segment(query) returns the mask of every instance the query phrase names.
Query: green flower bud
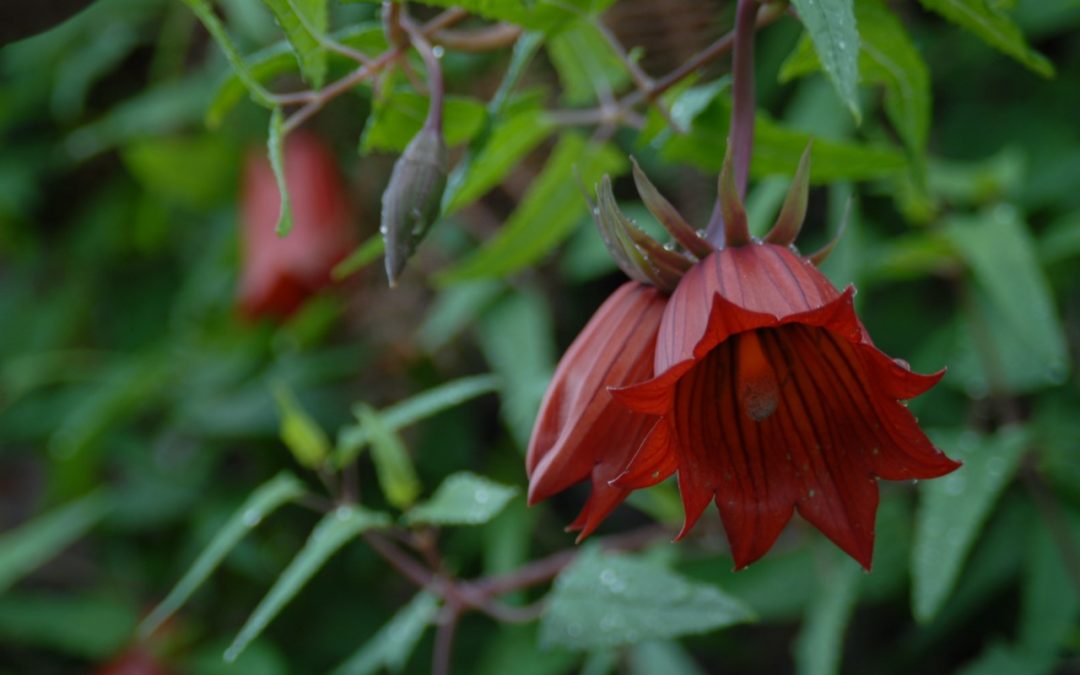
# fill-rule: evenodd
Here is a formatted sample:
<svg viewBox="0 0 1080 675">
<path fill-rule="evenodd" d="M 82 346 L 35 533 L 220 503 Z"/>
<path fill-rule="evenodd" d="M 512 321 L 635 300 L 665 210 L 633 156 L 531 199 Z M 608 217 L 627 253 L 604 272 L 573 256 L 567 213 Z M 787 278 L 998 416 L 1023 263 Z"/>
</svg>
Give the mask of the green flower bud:
<svg viewBox="0 0 1080 675">
<path fill-rule="evenodd" d="M 390 285 L 393 286 L 403 270 L 406 263 L 439 215 L 441 202 L 448 175 L 448 153 L 440 131 L 426 125 L 411 141 L 394 166 L 389 183 L 382 197 L 381 232 L 385 241 L 385 266 Z"/>
</svg>

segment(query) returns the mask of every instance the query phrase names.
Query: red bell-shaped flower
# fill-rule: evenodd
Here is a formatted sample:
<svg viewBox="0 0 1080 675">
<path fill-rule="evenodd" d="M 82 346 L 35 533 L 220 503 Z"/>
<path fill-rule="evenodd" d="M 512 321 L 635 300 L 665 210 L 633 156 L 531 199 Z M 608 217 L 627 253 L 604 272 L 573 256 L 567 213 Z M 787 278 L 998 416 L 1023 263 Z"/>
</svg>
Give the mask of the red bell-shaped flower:
<svg viewBox="0 0 1080 675">
<path fill-rule="evenodd" d="M 241 246 L 242 268 L 238 296 L 240 308 L 246 316 L 284 318 L 299 308 L 308 297 L 331 283 L 331 270 L 356 244 L 345 183 L 331 151 L 313 134 L 299 130 L 287 138 L 284 150 L 284 166 L 293 215 L 293 229 L 285 238 L 274 233 L 280 209 L 280 196 L 271 167 L 263 151 L 252 151 L 247 158 L 243 179 L 241 212 L 242 230 Z"/>
<path fill-rule="evenodd" d="M 656 289 L 637 282 L 626 282 L 598 310 L 562 358 L 545 397 L 529 444 L 526 467 L 529 477 L 529 503 L 536 503 L 589 477 L 594 490 L 579 516 L 567 529 L 581 531 L 579 540 L 589 535 L 610 512 L 624 500 L 631 490 L 609 484 L 619 475 L 656 422 L 656 418 L 635 413 L 614 401 L 608 389 L 643 381 L 652 375 L 657 330 L 666 301 L 665 296 Z M 669 473 L 675 465 L 662 468 Z"/>
<path fill-rule="evenodd" d="M 928 391 L 944 374 L 917 375 L 876 348 L 853 310 L 853 287 L 840 294 L 821 272 L 789 247 L 798 232 L 805 206 L 805 188 L 797 185 L 765 243 L 752 240 L 745 232 L 745 214 L 732 185 L 720 182 L 728 247 L 717 250 L 685 274 L 666 307 L 658 336 L 653 379 L 615 392 L 616 398 L 634 411 L 660 418 L 645 445 L 613 485 L 629 489 L 650 485 L 666 477 L 656 467 L 675 467 L 685 510 L 683 537 L 713 500 L 719 508 L 737 569 L 750 564 L 767 552 L 796 510 L 867 569 L 871 566 L 879 478 L 898 480 L 939 477 L 960 466 L 932 445 L 902 401 Z"/>
</svg>

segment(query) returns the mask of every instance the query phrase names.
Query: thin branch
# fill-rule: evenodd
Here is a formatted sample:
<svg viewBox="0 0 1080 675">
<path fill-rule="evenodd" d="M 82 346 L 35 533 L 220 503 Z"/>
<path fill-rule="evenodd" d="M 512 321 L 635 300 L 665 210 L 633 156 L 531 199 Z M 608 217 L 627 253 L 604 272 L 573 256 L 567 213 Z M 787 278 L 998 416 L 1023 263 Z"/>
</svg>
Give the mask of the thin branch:
<svg viewBox="0 0 1080 675">
<path fill-rule="evenodd" d="M 464 30 L 458 29 L 448 29 L 439 31 L 431 35 L 431 41 L 435 44 L 457 51 L 468 52 L 485 52 L 497 50 L 512 46 L 522 34 L 522 27 L 511 24 L 501 23 L 495 25 L 477 29 Z"/>
<path fill-rule="evenodd" d="M 451 671 L 451 666 L 453 651 L 453 646 L 457 625 L 461 615 L 461 608 L 453 604 L 448 604 L 439 617 L 433 653 L 432 675 L 448 675 Z"/>
<path fill-rule="evenodd" d="M 408 35 L 413 46 L 422 57 L 428 72 L 428 90 L 430 101 L 428 113 L 425 125 L 426 129 L 442 130 L 444 91 L 444 83 L 441 65 L 431 45 L 426 38 L 423 31 L 415 25 L 402 9 L 400 16 L 401 25 Z"/>
</svg>

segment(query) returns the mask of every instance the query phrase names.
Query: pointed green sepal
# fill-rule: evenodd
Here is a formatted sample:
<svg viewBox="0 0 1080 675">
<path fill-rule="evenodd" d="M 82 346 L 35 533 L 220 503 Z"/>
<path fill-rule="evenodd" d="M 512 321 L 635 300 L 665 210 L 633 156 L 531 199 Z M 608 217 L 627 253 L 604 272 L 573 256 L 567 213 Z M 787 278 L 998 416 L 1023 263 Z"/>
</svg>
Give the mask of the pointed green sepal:
<svg viewBox="0 0 1080 675">
<path fill-rule="evenodd" d="M 676 241 L 692 255 L 699 259 L 703 259 L 713 252 L 713 248 L 681 215 L 674 207 L 657 189 L 640 167 L 635 159 L 631 157 L 634 181 L 640 196 L 644 204 Z"/>
<path fill-rule="evenodd" d="M 801 230 L 806 214 L 808 202 L 812 142 L 807 145 L 802 155 L 795 175 L 776 222 L 773 227 L 764 238 L 765 243 L 788 246 L 795 242 Z"/>
</svg>

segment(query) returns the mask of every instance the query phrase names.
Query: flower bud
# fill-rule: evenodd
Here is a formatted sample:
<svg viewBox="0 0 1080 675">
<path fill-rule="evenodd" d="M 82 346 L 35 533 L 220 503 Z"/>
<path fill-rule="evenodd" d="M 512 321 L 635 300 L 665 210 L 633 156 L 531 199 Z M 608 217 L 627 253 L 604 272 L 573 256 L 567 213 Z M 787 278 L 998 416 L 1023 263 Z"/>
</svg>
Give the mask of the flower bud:
<svg viewBox="0 0 1080 675">
<path fill-rule="evenodd" d="M 447 149 L 440 130 L 427 124 L 412 140 L 394 166 L 388 186 L 383 194 L 381 229 L 385 242 L 385 262 L 387 275 L 391 286 L 395 284 L 405 265 L 438 216 L 448 173 Z"/>
</svg>

